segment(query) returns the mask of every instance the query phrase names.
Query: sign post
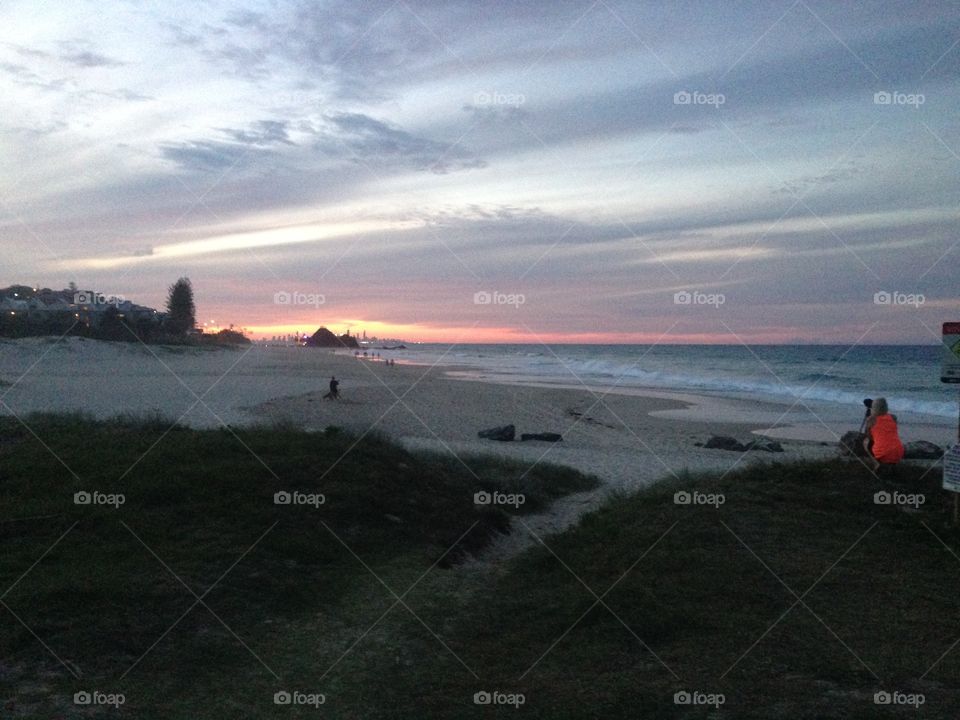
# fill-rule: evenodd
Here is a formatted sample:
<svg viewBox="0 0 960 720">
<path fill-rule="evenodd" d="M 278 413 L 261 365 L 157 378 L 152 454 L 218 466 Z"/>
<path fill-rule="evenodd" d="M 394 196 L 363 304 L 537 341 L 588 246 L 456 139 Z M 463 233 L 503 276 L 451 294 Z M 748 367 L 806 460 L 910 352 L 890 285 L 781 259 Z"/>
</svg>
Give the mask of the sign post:
<svg viewBox="0 0 960 720">
<path fill-rule="evenodd" d="M 942 327 L 943 361 L 941 379 L 942 383 L 960 383 L 960 322 L 945 322 Z"/>
<path fill-rule="evenodd" d="M 954 493 L 954 511 L 953 515 L 954 523 L 958 522 L 958 500 L 960 500 L 960 442 L 949 448 L 944 456 L 943 484 L 943 488 Z"/>
<path fill-rule="evenodd" d="M 955 384 L 960 383 L 960 322 L 945 322 L 942 327 L 943 363 L 941 374 L 941 382 Z M 953 521 L 956 526 L 960 520 L 960 413 L 958 413 L 958 430 L 957 443 L 950 447 L 944 456 L 943 488 L 954 493 L 954 500 Z"/>
</svg>

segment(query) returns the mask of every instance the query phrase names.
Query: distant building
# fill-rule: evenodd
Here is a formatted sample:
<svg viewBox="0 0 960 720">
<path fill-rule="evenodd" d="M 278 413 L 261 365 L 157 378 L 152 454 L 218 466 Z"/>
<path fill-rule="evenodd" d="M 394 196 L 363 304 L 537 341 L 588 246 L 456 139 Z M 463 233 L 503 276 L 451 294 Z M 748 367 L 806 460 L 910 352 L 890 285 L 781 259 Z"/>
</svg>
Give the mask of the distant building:
<svg viewBox="0 0 960 720">
<path fill-rule="evenodd" d="M 42 332 L 63 326 L 61 332 L 76 322 L 88 329 L 98 329 L 111 309 L 116 316 L 131 326 L 146 326 L 161 327 L 168 314 L 146 306 L 136 304 L 123 298 L 105 295 L 91 290 L 75 291 L 70 289 L 52 290 L 48 288 L 36 289 L 18 285 L 0 289 L 0 315 L 17 318 L 22 315 L 28 328 Z"/>
</svg>

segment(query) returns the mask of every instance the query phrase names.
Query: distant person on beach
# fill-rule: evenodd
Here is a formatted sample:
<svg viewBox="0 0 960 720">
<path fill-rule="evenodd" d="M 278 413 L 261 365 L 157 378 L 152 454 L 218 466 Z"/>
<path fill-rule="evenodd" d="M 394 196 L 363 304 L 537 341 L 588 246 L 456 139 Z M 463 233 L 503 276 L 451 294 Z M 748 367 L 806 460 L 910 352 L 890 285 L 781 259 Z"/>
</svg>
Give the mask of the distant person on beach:
<svg viewBox="0 0 960 720">
<path fill-rule="evenodd" d="M 329 384 L 329 392 L 323 396 L 323 399 L 328 399 L 339 400 L 339 381 L 335 377 L 331 377 Z"/>
<path fill-rule="evenodd" d="M 902 460 L 904 453 L 904 447 L 899 437 L 896 416 L 889 413 L 887 402 L 885 398 L 876 398 L 872 404 L 865 428 L 866 436 L 864 443 L 873 471 L 877 470 L 881 464 L 895 464 Z"/>
</svg>

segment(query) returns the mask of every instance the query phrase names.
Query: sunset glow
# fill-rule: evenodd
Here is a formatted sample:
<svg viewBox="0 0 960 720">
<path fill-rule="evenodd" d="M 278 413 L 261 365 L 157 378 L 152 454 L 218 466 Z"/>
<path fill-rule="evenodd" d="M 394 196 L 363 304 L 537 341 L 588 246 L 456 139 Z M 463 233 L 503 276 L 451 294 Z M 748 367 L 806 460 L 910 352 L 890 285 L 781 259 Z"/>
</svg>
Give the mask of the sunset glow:
<svg viewBox="0 0 960 720">
<path fill-rule="evenodd" d="M 646 3 L 326 3 L 217 0 L 197 5 L 5 3 L 0 14 L 10 42 L 0 44 L 0 89 L 15 112 L 0 119 L 0 236 L 4 282 L 62 288 L 68 283 L 162 308 L 171 281 L 191 277 L 200 316 L 223 318 L 257 336 L 313 331 L 321 325 L 431 342 L 651 342 L 665 335 L 670 342 L 930 342 L 942 310 L 960 303 L 952 271 L 960 229 L 955 190 L 960 165 L 958 8 L 942 3 L 892 3 L 883 10 L 825 2 L 739 7 L 718 3 L 676 7 Z M 923 307 L 886 307 L 874 297 L 897 292 L 926 298 Z M 324 298 L 305 307 L 274 302 L 283 293 Z M 476 294 L 524 298 L 524 303 L 476 302 Z"/>
</svg>

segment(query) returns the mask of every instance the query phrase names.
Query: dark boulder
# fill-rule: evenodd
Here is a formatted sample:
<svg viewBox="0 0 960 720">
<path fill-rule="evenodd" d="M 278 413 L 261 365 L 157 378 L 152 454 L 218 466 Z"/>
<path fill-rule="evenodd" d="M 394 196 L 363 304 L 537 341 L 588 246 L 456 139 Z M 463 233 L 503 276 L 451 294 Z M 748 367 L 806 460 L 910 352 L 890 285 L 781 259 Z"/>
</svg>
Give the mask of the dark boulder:
<svg viewBox="0 0 960 720">
<path fill-rule="evenodd" d="M 551 442 L 555 442 L 562 441 L 562 437 L 559 433 L 544 432 L 542 433 L 524 433 L 520 436 L 521 441 L 536 440 Z"/>
<path fill-rule="evenodd" d="M 504 426 L 496 427 L 478 432 L 478 436 L 481 438 L 502 441 L 513 441 L 515 438 L 515 426 L 512 424 Z"/>
<path fill-rule="evenodd" d="M 931 442 L 921 440 L 919 441 L 912 441 L 904 444 L 905 452 L 904 459 L 930 459 L 935 460 L 941 458 L 944 452 L 942 448 Z"/>
<path fill-rule="evenodd" d="M 752 439 L 746 443 L 742 443 L 731 437 L 727 436 L 719 436 L 713 435 L 702 446 L 709 449 L 717 449 L 741 452 L 754 451 L 777 452 L 785 452 L 780 443 L 772 439 L 763 437 Z"/>
<path fill-rule="evenodd" d="M 734 438 L 727 436 L 717 436 L 715 435 L 710 437 L 704 445 L 705 448 L 712 449 L 718 449 L 734 451 L 743 451 L 747 447 Z"/>
<path fill-rule="evenodd" d="M 782 445 L 778 442 L 772 439 L 763 437 L 747 442 L 744 447 L 747 450 L 753 450 L 778 453 L 784 452 Z"/>
</svg>

